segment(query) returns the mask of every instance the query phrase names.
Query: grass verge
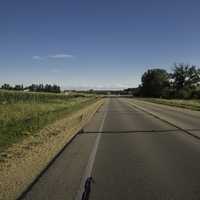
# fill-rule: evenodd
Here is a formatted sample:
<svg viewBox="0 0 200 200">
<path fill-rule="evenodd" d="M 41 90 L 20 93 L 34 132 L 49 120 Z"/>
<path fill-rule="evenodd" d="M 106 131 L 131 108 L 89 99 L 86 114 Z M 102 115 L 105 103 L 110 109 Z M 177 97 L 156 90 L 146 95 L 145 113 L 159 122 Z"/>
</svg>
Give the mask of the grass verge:
<svg viewBox="0 0 200 200">
<path fill-rule="evenodd" d="M 95 96 L 69 96 L 58 94 L 47 94 L 39 93 L 41 94 L 33 93 L 28 94 L 20 92 L 0 92 L 0 148 L 0 153 L 5 150 L 11 145 L 18 142 L 28 136 L 37 134 L 39 130 L 52 123 L 86 106 L 91 104 L 97 100 Z"/>
<path fill-rule="evenodd" d="M 189 109 L 193 110 L 200 111 L 200 100 L 189 100 L 173 99 L 166 99 L 150 98 L 139 98 L 142 100 L 150 102 L 155 103 L 166 105 L 177 107 Z"/>
<path fill-rule="evenodd" d="M 13 200 L 20 196 L 20 195 L 40 173 L 48 164 L 55 156 L 77 133 L 91 118 L 103 103 L 105 101 L 96 99 L 94 100 L 88 101 L 81 105 L 82 107 L 71 113 L 66 115 L 60 119 L 46 126 L 36 133 L 24 138 L 24 139 L 19 142 L 14 144 L 7 148 L 5 152 L 3 152 L 3 156 L 0 160 L 0 199 L 5 200 Z"/>
</svg>

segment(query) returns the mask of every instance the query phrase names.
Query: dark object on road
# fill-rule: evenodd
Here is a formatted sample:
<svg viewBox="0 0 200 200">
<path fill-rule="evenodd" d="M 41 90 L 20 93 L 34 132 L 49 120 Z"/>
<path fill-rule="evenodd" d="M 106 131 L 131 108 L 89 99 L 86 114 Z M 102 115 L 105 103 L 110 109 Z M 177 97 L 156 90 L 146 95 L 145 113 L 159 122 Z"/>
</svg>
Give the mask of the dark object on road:
<svg viewBox="0 0 200 200">
<path fill-rule="evenodd" d="M 92 177 L 88 177 L 86 180 L 84 188 L 84 191 L 82 196 L 82 200 L 89 200 L 89 197 L 91 189 L 91 184 L 93 180 Z"/>
</svg>

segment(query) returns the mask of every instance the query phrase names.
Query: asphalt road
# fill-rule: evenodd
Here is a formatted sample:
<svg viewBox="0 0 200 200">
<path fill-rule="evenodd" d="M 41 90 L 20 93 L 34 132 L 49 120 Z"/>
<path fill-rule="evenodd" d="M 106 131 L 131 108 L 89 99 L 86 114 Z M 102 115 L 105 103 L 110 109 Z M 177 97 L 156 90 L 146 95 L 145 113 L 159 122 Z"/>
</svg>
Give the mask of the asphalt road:
<svg viewBox="0 0 200 200">
<path fill-rule="evenodd" d="M 188 130 L 192 133 L 195 134 L 200 137 L 200 112 L 198 111 L 194 111 L 187 109 L 174 107 L 160 104 L 150 103 L 152 102 L 143 101 L 135 99 L 129 99 L 128 102 L 132 103 L 135 105 L 139 106 L 144 109 L 151 112 L 160 117 L 186 130 Z"/>
<path fill-rule="evenodd" d="M 183 128 L 195 131 L 195 134 L 199 134 L 199 113 L 190 111 L 189 112 L 182 109 L 172 110 L 168 107 L 160 107 L 156 105 L 152 105 L 141 102 L 124 99 L 113 98 L 107 100 L 105 104 L 88 124 L 84 128 L 84 132 L 77 136 L 42 176 L 39 180 L 28 192 L 23 198 L 27 200 L 67 200 L 80 199 L 80 192 L 82 192 L 84 180 L 89 176 L 92 176 L 93 180 L 91 184 L 90 200 L 131 200 L 135 199 L 142 200 L 150 200 L 163 199 L 170 200 L 175 199 L 200 200 L 200 141 L 175 127 L 154 117 L 139 109 L 131 106 L 128 102 L 134 103 L 148 111 L 154 110 L 158 116 L 160 114 L 167 119 L 179 125 L 184 124 Z"/>
</svg>

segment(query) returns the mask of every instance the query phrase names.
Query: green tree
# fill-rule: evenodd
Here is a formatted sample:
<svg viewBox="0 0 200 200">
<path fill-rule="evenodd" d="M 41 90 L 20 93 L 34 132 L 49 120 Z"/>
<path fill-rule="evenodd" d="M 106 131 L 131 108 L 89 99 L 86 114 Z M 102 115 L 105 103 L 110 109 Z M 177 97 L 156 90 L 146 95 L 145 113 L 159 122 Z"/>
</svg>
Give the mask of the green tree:
<svg viewBox="0 0 200 200">
<path fill-rule="evenodd" d="M 15 85 L 13 89 L 14 90 L 18 90 L 19 91 L 24 89 L 23 86 L 24 85 Z"/>
<path fill-rule="evenodd" d="M 13 87 L 6 83 L 2 85 L 1 88 L 5 90 L 11 90 L 12 88 Z"/>
<path fill-rule="evenodd" d="M 194 65 L 191 66 L 187 64 L 175 64 L 173 71 L 172 77 L 174 81 L 174 84 L 173 84 L 176 90 L 184 89 L 187 88 L 191 88 L 197 85 L 200 81 L 200 69 L 199 69 Z"/>
<path fill-rule="evenodd" d="M 141 92 L 143 96 L 150 97 L 160 97 L 164 96 L 164 95 L 168 89 L 170 84 L 169 81 L 169 75 L 166 70 L 157 68 L 158 69 L 150 69 L 145 72 L 142 77 L 142 81 Z"/>
</svg>

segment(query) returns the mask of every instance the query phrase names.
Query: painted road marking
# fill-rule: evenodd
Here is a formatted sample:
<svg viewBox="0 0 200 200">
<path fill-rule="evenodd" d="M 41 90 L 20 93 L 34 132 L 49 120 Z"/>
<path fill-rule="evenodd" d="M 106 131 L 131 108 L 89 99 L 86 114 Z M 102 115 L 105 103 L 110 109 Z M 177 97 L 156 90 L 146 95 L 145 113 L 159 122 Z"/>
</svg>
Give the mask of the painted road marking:
<svg viewBox="0 0 200 200">
<path fill-rule="evenodd" d="M 83 192 L 84 194 L 84 188 L 85 182 L 89 176 L 90 178 L 91 176 L 91 175 L 95 159 L 98 148 L 99 143 L 102 135 L 102 132 L 104 125 L 107 114 L 107 112 L 105 112 L 101 125 L 99 129 L 99 132 L 94 145 L 88 161 L 84 174 L 82 177 L 80 187 L 77 193 L 75 200 L 81 200 L 82 196 Z M 107 107 L 108 105 L 109 101 L 108 103 L 107 101 Z"/>
</svg>

